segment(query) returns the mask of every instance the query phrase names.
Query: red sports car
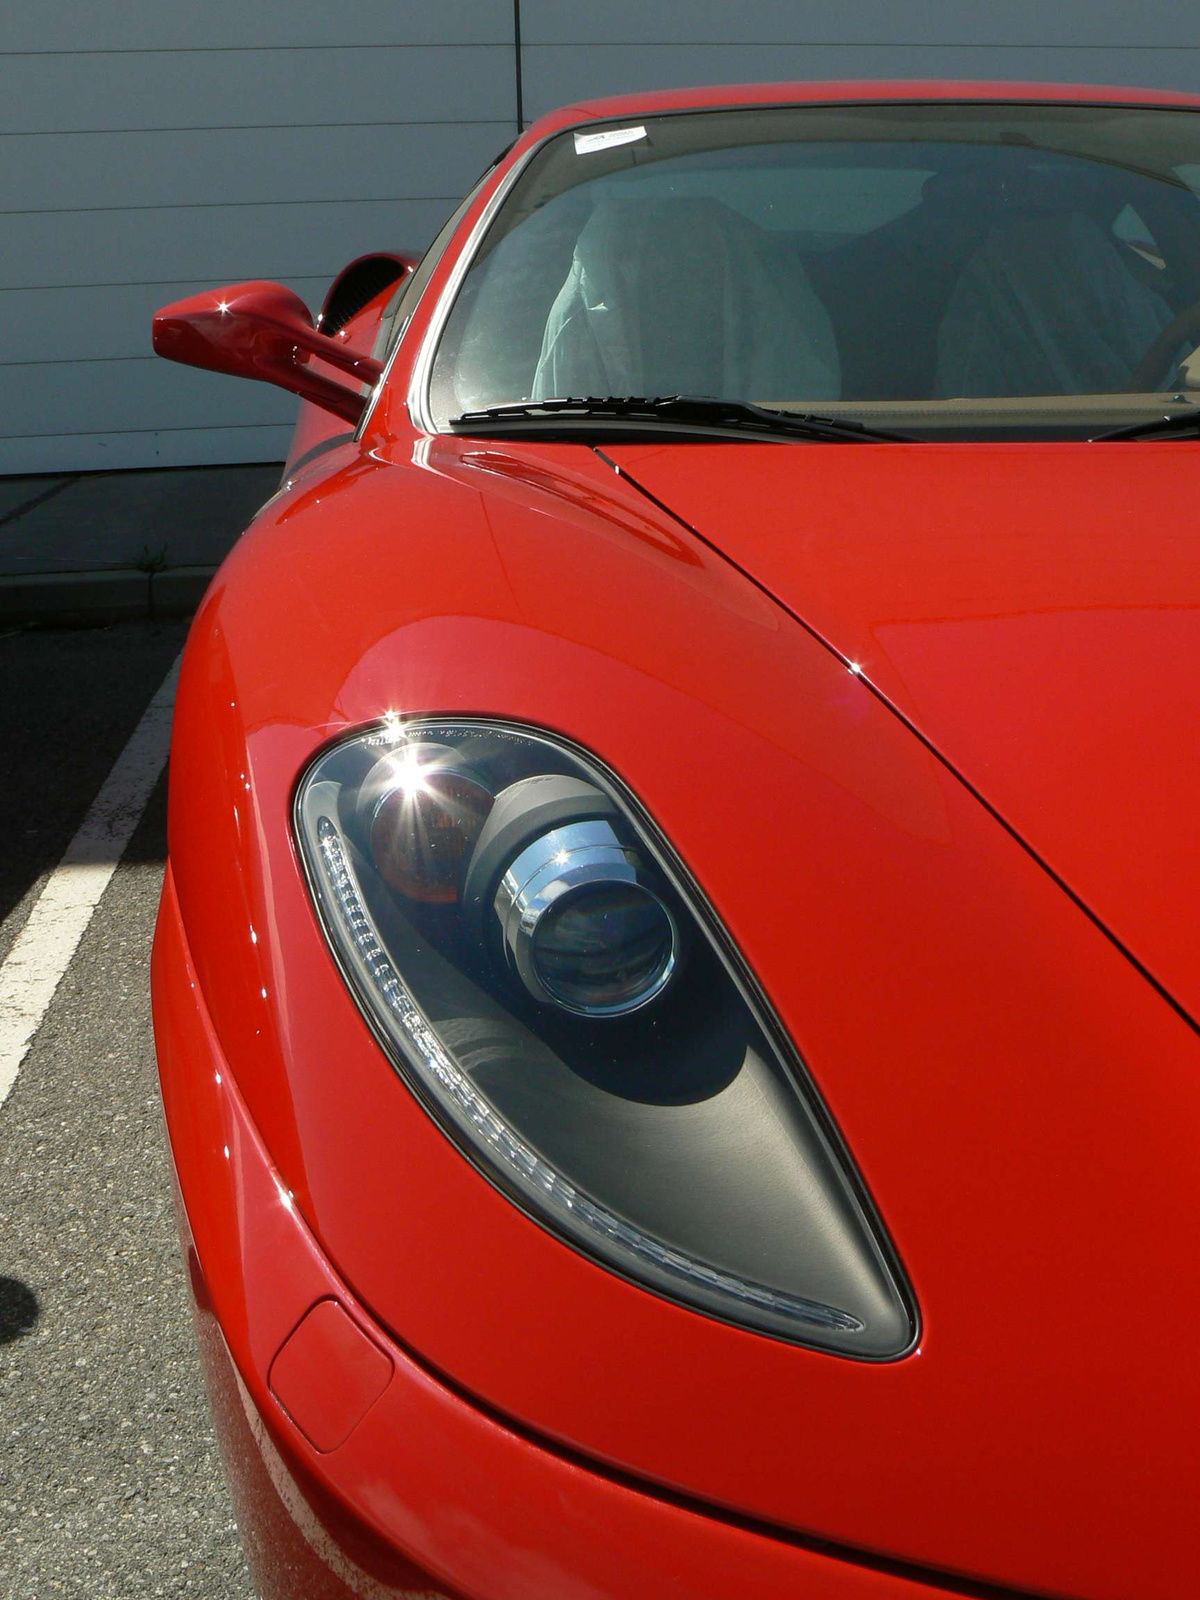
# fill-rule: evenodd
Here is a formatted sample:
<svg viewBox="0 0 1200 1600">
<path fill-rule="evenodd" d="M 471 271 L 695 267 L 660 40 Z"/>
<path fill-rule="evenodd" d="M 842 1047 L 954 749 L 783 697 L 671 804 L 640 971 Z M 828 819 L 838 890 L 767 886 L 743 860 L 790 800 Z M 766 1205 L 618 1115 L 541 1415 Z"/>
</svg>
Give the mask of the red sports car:
<svg viewBox="0 0 1200 1600">
<path fill-rule="evenodd" d="M 1200 97 L 1045 86 L 820 84 L 704 89 L 578 106 L 541 119 L 484 175 L 420 262 L 369 256 L 341 275 L 317 321 L 279 285 L 240 284 L 165 307 L 154 324 L 162 355 L 282 384 L 305 401 L 284 482 L 221 570 L 194 622 L 180 680 L 171 768 L 170 855 L 155 948 L 153 998 L 165 1109 L 209 1383 L 256 1582 L 274 1600 L 427 1595 L 502 1600 L 1043 1594 L 1109 1600 L 1196 1593 L 1200 1111 Z"/>
</svg>

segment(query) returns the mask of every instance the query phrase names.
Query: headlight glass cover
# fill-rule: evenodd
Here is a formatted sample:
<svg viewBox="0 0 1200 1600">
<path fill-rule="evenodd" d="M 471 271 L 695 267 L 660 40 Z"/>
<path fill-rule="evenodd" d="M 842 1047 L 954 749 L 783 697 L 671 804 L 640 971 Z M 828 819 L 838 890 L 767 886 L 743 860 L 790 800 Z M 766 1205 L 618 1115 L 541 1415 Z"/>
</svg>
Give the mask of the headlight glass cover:
<svg viewBox="0 0 1200 1600">
<path fill-rule="evenodd" d="M 650 820 L 614 776 L 575 747 L 531 729 L 488 721 L 388 720 L 327 747 L 303 774 L 295 799 L 295 828 L 308 882 L 328 941 L 363 1013 L 396 1069 L 463 1154 L 529 1216 L 596 1261 L 666 1298 L 728 1322 L 821 1349 L 877 1360 L 903 1355 L 916 1337 L 912 1302 L 883 1232 L 811 1085 L 714 915 Z"/>
</svg>

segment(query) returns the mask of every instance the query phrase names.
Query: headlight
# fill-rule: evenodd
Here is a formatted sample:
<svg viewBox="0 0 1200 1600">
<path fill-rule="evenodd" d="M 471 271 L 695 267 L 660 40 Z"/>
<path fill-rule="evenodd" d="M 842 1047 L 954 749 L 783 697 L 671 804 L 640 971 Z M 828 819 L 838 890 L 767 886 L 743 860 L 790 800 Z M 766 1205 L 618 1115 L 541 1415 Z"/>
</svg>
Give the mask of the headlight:
<svg viewBox="0 0 1200 1600">
<path fill-rule="evenodd" d="M 813 1346 L 874 1359 L 893 1358 L 911 1347 L 916 1327 L 896 1263 L 817 1098 L 708 907 L 629 794 L 581 752 L 541 733 L 485 722 L 392 722 L 327 748 L 298 785 L 294 821 L 308 880 L 330 944 L 368 1021 L 397 1069 L 458 1147 L 527 1214 L 600 1262 L 660 1294 L 724 1320 Z"/>
</svg>

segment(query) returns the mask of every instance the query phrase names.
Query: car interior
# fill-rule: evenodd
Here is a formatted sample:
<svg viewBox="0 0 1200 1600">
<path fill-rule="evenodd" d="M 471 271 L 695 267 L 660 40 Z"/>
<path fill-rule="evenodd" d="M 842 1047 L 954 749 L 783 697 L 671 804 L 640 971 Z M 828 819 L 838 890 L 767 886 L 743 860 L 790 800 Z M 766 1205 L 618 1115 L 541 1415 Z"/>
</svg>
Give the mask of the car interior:
<svg viewBox="0 0 1200 1600">
<path fill-rule="evenodd" d="M 435 402 L 447 416 L 479 405 L 565 396 L 703 394 L 781 405 L 1105 394 L 1200 386 L 1200 362 L 1187 364 L 1200 336 L 1200 196 L 1179 176 L 1021 146 L 942 144 L 843 148 L 824 166 L 794 146 L 663 161 L 553 196 L 482 254 L 449 321 L 434 376 Z"/>
</svg>

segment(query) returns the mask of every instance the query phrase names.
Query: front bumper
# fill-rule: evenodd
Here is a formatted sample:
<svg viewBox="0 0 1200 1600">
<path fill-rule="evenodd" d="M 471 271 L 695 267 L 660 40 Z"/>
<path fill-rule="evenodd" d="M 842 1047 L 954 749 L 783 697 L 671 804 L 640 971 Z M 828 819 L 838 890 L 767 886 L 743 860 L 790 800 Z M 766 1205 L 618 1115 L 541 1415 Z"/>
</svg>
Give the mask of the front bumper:
<svg viewBox="0 0 1200 1600">
<path fill-rule="evenodd" d="M 513 1429 L 442 1382 L 376 1324 L 323 1254 L 282 1183 L 225 1063 L 195 977 L 168 865 L 155 942 L 153 976 L 155 1031 L 167 1129 L 179 1187 L 180 1217 L 213 1406 L 247 1551 L 265 1600 L 381 1600 L 387 1596 L 442 1596 L 494 1600 L 599 1600 L 603 1597 L 804 1597 L 808 1600 L 913 1600 L 954 1586 L 845 1559 L 710 1515 L 579 1463 Z M 290 1342 L 316 1306 L 334 1341 Z M 334 1353 L 339 1348 L 356 1367 L 350 1375 Z M 486 1306 L 464 1306 L 463 1315 L 487 1316 Z"/>
</svg>

